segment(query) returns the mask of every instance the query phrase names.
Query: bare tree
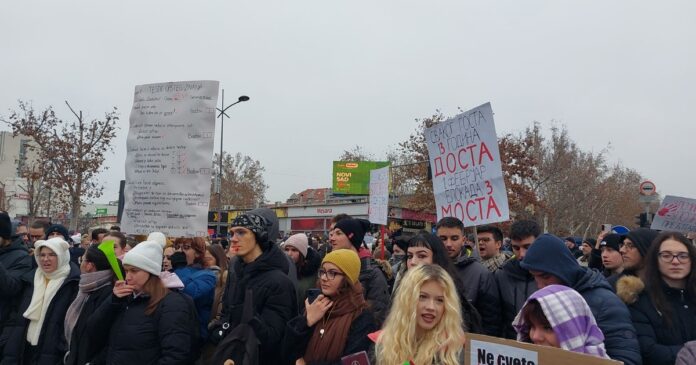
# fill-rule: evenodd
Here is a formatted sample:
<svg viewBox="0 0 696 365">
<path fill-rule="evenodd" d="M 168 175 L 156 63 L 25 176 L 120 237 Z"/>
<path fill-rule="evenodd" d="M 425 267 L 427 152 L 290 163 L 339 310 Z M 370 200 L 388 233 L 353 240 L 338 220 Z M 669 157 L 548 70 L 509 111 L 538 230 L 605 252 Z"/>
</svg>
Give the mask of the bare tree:
<svg viewBox="0 0 696 365">
<path fill-rule="evenodd" d="M 354 161 L 371 161 L 375 159 L 374 155 L 366 151 L 362 146 L 356 145 L 352 149 L 348 150 L 344 150 L 338 160 L 341 161 L 351 162 Z"/>
<path fill-rule="evenodd" d="M 222 205 L 233 205 L 239 207 L 253 207 L 265 202 L 265 194 L 268 187 L 264 182 L 263 173 L 266 169 L 261 166 L 260 162 L 240 153 L 233 155 L 223 152 L 222 175 L 222 181 L 220 186 Z M 213 170 L 217 174 L 212 180 L 211 187 L 211 196 L 210 207 L 217 207 L 217 195 L 215 189 L 215 182 L 219 169 L 219 155 L 215 154 L 213 158 Z"/>
<path fill-rule="evenodd" d="M 83 118 L 82 111 L 76 112 L 66 100 L 66 105 L 76 118 L 70 123 L 56 117 L 54 110 L 50 106 L 41 113 L 35 113 L 32 104 L 19 100 L 19 110 L 12 111 L 7 122 L 11 127 L 14 135 L 25 135 L 31 137 L 38 153 L 38 157 L 45 165 L 47 177 L 43 180 L 47 187 L 57 192 L 54 196 L 56 200 L 67 205 L 70 210 L 70 229 L 76 229 L 81 211 L 82 201 L 102 196 L 103 187 L 97 180 L 97 174 L 109 167 L 103 165 L 107 152 L 112 151 L 112 141 L 116 134 L 118 115 L 116 106 L 111 112 L 105 113 L 104 119 L 93 119 L 89 122 Z"/>
</svg>

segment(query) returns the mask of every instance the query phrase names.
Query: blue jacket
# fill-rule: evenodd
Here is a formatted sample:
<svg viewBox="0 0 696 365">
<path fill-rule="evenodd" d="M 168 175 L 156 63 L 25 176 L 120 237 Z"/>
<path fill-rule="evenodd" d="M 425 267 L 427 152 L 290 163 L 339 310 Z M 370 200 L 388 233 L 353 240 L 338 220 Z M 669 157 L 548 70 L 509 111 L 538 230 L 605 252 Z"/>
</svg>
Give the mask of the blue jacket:
<svg viewBox="0 0 696 365">
<path fill-rule="evenodd" d="M 203 341 L 207 340 L 208 334 L 208 324 L 211 318 L 211 313 L 215 295 L 215 291 L 216 277 L 213 271 L 201 268 L 200 266 L 195 265 L 185 267 L 175 270 L 176 275 L 178 276 L 185 286 L 183 292 L 191 297 L 194 302 L 200 324 L 200 340 Z"/>
<path fill-rule="evenodd" d="M 598 325 L 605 337 L 606 352 L 612 359 L 622 361 L 627 365 L 640 365 L 642 361 L 635 328 L 632 323 L 629 311 L 625 304 L 617 297 L 612 288 L 600 272 L 580 266 L 572 254 L 567 248 L 562 240 L 550 234 L 545 234 L 538 237 L 532 245 L 520 265 L 526 270 L 544 272 L 552 275 L 561 280 L 561 284 L 571 287 L 582 295 L 592 311 Z"/>
</svg>

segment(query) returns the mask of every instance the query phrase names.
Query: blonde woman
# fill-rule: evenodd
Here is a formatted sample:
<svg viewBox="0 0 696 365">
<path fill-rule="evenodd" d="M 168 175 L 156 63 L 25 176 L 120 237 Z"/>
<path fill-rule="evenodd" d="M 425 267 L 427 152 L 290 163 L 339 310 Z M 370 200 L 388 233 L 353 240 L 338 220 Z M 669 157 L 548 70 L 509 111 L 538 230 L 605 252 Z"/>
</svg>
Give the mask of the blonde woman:
<svg viewBox="0 0 696 365">
<path fill-rule="evenodd" d="M 376 349 L 377 364 L 403 364 L 408 361 L 413 364 L 431 364 L 454 365 L 463 363 L 463 355 L 464 333 L 462 329 L 462 320 L 460 300 L 453 280 L 444 269 L 436 265 L 422 265 L 408 270 L 401 282 L 393 298 L 392 306 L 382 331 L 378 335 Z"/>
</svg>

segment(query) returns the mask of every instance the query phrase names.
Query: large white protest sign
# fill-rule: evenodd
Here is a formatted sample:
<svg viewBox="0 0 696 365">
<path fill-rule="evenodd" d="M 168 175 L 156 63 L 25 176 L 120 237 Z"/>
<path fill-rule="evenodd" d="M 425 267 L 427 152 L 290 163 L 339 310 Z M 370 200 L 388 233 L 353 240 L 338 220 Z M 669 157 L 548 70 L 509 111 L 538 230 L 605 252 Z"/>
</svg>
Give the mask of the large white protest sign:
<svg viewBox="0 0 696 365">
<path fill-rule="evenodd" d="M 207 232 L 207 214 L 209 206 L 215 117 L 219 83 L 215 81 L 186 81 L 140 85 L 135 87 L 134 102 L 130 117 L 130 126 L 127 141 L 125 203 L 122 224 L 124 231 L 136 234 L 146 234 L 158 230 L 169 236 L 204 236 Z"/>
<path fill-rule="evenodd" d="M 489 102 L 429 128 L 425 132 L 432 172 L 432 179 L 438 220 L 450 216 L 457 217 L 467 226 L 471 226 L 505 221 L 509 219 L 509 209 L 506 189 L 502 172 L 501 162 L 492 110 Z"/>
<path fill-rule="evenodd" d="M 696 199 L 692 199 L 667 195 L 664 199 L 660 207 L 652 219 L 651 229 L 658 230 L 663 230 L 685 232 L 696 232 Z"/>
<path fill-rule="evenodd" d="M 374 169 L 370 171 L 369 193 L 369 221 L 374 224 L 387 225 L 389 190 L 389 167 L 384 167 L 379 169 Z"/>
</svg>

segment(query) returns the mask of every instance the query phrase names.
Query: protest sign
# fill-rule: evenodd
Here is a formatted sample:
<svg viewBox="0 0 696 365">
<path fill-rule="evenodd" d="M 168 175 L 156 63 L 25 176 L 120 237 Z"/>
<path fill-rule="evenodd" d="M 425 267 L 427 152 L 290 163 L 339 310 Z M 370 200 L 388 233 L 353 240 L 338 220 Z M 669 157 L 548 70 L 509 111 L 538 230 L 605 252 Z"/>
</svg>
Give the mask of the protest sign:
<svg viewBox="0 0 696 365">
<path fill-rule="evenodd" d="M 135 234 L 147 234 L 157 230 L 168 236 L 205 236 L 207 231 L 207 217 L 210 194 L 215 113 L 218 91 L 218 81 L 186 81 L 140 85 L 135 87 L 134 102 L 130 117 L 130 127 L 127 140 L 126 179 L 124 195 L 125 203 L 122 224 L 124 231 Z"/>
<path fill-rule="evenodd" d="M 369 193 L 369 221 L 374 224 L 387 225 L 389 192 L 389 167 L 385 167 L 378 169 L 370 170 Z"/>
<path fill-rule="evenodd" d="M 537 345 L 499 338 L 467 333 L 467 338 L 465 350 L 465 365 L 528 365 L 561 364 L 606 365 L 620 365 L 622 362 L 569 351 L 558 348 Z"/>
<path fill-rule="evenodd" d="M 458 218 L 467 226 L 471 226 L 505 221 L 509 219 L 508 199 L 501 167 L 501 157 L 499 152 L 492 110 L 489 102 L 446 121 L 437 124 L 425 130 L 425 136 L 427 143 L 432 172 L 432 178 L 438 220 L 444 217 L 451 216 Z"/>
<path fill-rule="evenodd" d="M 696 199 L 692 199 L 667 195 L 664 199 L 660 207 L 652 219 L 651 229 L 658 230 L 663 230 L 683 232 L 696 232 Z"/>
</svg>

